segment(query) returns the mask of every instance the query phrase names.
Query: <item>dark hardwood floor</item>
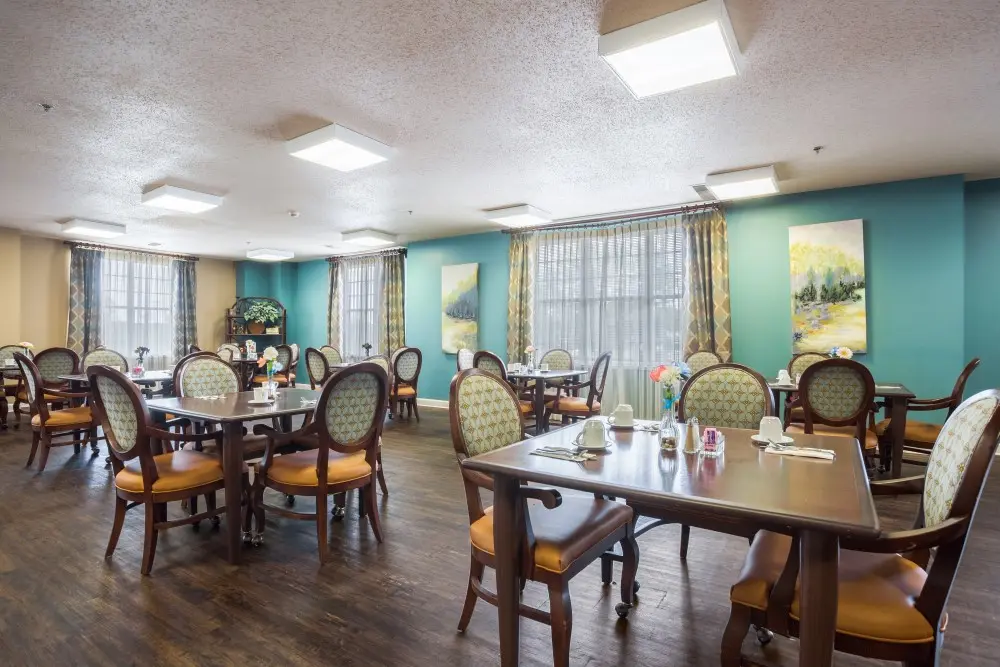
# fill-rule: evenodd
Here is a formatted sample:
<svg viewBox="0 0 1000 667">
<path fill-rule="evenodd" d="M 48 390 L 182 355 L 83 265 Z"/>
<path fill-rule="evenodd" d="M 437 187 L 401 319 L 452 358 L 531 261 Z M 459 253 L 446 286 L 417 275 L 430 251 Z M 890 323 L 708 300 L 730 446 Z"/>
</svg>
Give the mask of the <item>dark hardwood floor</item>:
<svg viewBox="0 0 1000 667">
<path fill-rule="evenodd" d="M 481 601 L 465 636 L 455 631 L 465 593 L 469 558 L 465 501 L 450 441 L 446 411 L 422 408 L 422 422 L 391 423 L 385 428 L 384 459 L 391 496 L 380 500 L 386 543 L 377 545 L 367 525 L 357 519 L 356 497 L 350 498 L 348 517 L 331 527 L 331 563 L 320 569 L 312 523 L 270 517 L 264 546 L 246 551 L 246 563 L 239 568 L 226 564 L 223 536 L 205 524 L 199 533 L 185 526 L 161 534 L 152 576 L 140 577 L 142 516 L 131 511 L 114 558 L 106 562 L 103 557 L 113 515 L 112 487 L 103 456 L 74 455 L 71 447 L 54 450 L 43 475 L 24 468 L 29 440 L 23 431 L 0 432 L 0 665 L 498 665 L 496 611 Z M 573 665 L 717 665 L 720 638 L 728 616 L 728 590 L 748 548 L 742 539 L 693 530 L 687 565 L 678 560 L 678 529 L 670 526 L 642 537 L 638 604 L 628 622 L 620 622 L 614 612 L 618 585 L 602 589 L 597 565 L 573 580 Z M 949 607 L 950 618 L 943 665 L 994 667 L 1000 654 L 1000 489 L 994 480 L 987 488 Z M 522 620 L 522 665 L 551 664 L 548 627 Z M 762 652 L 748 636 L 744 652 L 769 665 L 797 665 L 794 641 L 777 639 Z M 878 506 L 885 522 L 900 527 L 911 522 L 916 502 L 889 499 Z M 529 583 L 525 596 L 528 604 L 545 605 L 546 591 Z M 881 664 L 837 655 L 837 666 Z"/>
</svg>

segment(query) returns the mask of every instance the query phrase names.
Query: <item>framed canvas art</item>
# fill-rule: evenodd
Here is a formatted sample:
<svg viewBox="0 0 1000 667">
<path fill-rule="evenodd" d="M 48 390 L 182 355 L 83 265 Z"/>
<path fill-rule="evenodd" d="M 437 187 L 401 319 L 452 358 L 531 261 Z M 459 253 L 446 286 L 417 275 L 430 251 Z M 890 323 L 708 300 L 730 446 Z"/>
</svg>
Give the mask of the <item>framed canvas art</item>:
<svg viewBox="0 0 1000 667">
<path fill-rule="evenodd" d="M 456 354 L 460 348 L 478 349 L 478 263 L 442 266 L 442 348 L 445 353 Z"/>
</svg>

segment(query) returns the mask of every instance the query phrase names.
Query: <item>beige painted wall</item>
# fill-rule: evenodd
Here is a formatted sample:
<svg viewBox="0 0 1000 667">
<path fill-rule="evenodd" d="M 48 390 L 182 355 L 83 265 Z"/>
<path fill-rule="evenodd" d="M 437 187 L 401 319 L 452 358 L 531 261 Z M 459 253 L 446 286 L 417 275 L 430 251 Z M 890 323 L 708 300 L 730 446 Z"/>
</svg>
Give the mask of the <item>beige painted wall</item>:
<svg viewBox="0 0 1000 667">
<path fill-rule="evenodd" d="M 36 351 L 49 347 L 66 345 L 69 298 L 69 248 L 61 240 L 23 235 L 16 231 L 0 229 L 0 267 L 3 277 L 3 311 L 0 317 L 0 345 L 26 341 L 33 343 Z M 234 303 L 236 296 L 235 263 L 228 260 L 202 259 L 196 263 L 198 336 L 199 344 L 203 349 L 216 350 L 224 338 L 224 311 Z"/>
<path fill-rule="evenodd" d="M 196 298 L 199 348 L 215 351 L 224 340 L 225 332 L 225 310 L 232 306 L 236 299 L 236 284 L 235 263 L 227 260 L 209 259 L 201 259 L 196 263 L 197 283 L 197 293 Z"/>
</svg>

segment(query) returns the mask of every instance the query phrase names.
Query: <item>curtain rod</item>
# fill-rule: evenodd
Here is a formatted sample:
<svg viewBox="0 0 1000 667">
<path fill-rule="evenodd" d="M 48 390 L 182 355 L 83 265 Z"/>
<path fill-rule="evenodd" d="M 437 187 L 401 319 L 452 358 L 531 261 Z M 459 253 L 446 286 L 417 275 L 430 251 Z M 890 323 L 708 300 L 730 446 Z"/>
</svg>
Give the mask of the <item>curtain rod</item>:
<svg viewBox="0 0 1000 667">
<path fill-rule="evenodd" d="M 404 247 L 397 247 L 399 248 L 394 248 L 377 251 L 363 251 L 354 253 L 350 253 L 326 257 L 328 262 L 333 262 L 339 259 L 360 257 L 373 256 L 386 256 L 397 255 L 407 256 L 407 249 Z"/>
<path fill-rule="evenodd" d="M 723 210 L 723 203 L 716 201 L 688 204 L 663 208 L 645 209 L 614 214 L 606 214 L 597 216 L 567 219 L 543 225 L 517 229 L 505 229 L 501 231 L 506 234 L 527 233 L 577 227 L 600 226 L 633 222 L 670 215 L 686 213 L 703 210 Z"/>
<path fill-rule="evenodd" d="M 191 255 L 185 255 L 173 253 L 154 251 L 139 250 L 139 249 L 76 241 L 64 241 L 64 244 L 73 248 L 77 248 L 101 250 L 110 250 L 143 254 L 155 255 L 169 257 L 185 261 L 199 261 L 199 257 Z"/>
</svg>

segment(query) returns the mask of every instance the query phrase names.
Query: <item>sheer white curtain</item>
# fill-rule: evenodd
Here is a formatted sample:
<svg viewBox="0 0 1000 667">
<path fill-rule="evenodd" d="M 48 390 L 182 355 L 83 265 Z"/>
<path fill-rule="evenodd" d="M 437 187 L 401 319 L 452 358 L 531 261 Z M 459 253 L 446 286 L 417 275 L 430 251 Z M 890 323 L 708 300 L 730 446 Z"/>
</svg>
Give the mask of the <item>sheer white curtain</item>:
<svg viewBox="0 0 1000 667">
<path fill-rule="evenodd" d="M 345 361 L 354 362 L 381 352 L 380 345 L 384 337 L 380 335 L 379 326 L 382 304 L 383 283 L 385 279 L 383 256 L 346 257 L 338 260 L 338 269 L 340 284 L 340 319 L 342 348 L 341 352 Z M 372 346 L 369 354 L 362 346 L 367 343 Z"/>
<path fill-rule="evenodd" d="M 174 268 L 172 258 L 161 255 L 113 250 L 106 250 L 102 261 L 101 272 L 102 287 L 101 306 L 102 325 L 101 336 L 103 345 L 122 354 L 133 363 L 136 359 L 135 348 L 142 346 L 150 349 L 144 363 L 146 370 L 160 370 L 168 368 L 173 362 L 174 350 Z"/>
<path fill-rule="evenodd" d="M 687 322 L 684 233 L 678 217 L 616 225 L 542 232 L 538 234 L 534 276 L 533 343 L 540 352 L 554 348 L 568 349 L 576 365 L 589 369 L 600 353 L 611 351 L 612 361 L 601 409 L 608 413 L 620 402 L 632 404 L 638 417 L 653 418 L 659 415 L 654 385 L 646 375 L 654 366 L 681 359 Z"/>
</svg>

